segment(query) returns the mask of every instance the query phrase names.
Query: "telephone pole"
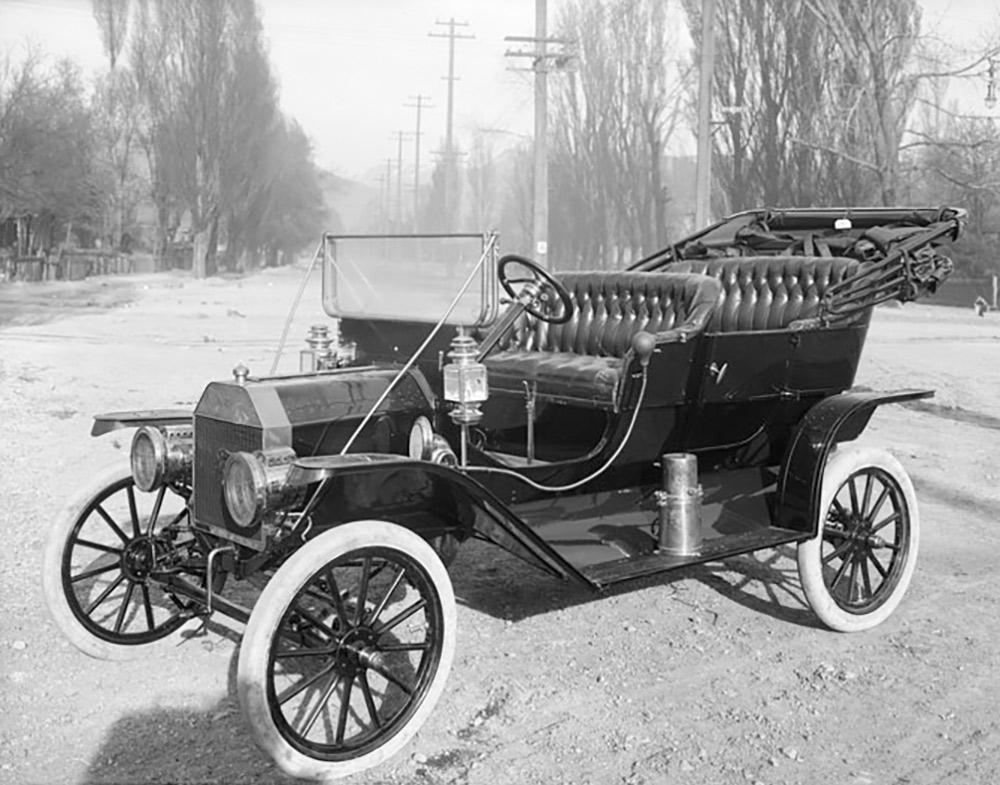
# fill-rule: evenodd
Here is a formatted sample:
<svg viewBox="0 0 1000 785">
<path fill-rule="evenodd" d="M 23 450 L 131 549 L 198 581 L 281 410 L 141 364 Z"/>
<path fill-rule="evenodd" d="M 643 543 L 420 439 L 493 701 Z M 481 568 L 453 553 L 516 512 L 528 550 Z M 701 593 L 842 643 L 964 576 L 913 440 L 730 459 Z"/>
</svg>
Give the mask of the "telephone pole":
<svg viewBox="0 0 1000 785">
<path fill-rule="evenodd" d="M 422 95 L 418 94 L 417 96 L 411 96 L 411 100 L 415 101 L 415 103 L 407 103 L 403 106 L 410 108 L 416 108 L 415 153 L 415 169 L 413 231 L 415 234 L 418 228 L 419 220 L 420 166 L 420 157 L 421 115 L 423 107 L 433 108 L 425 103 L 429 96 Z"/>
<path fill-rule="evenodd" d="M 388 234 L 388 229 L 391 224 L 391 210 L 392 170 L 392 158 L 386 158 L 386 187 L 385 198 L 385 222 Z"/>
<path fill-rule="evenodd" d="M 547 266 L 548 212 L 547 117 L 547 64 L 546 60 L 547 40 L 547 0 L 536 0 L 536 48 L 537 56 L 535 60 L 535 112 L 534 205 L 533 238 L 535 253 L 543 266 Z"/>
<path fill-rule="evenodd" d="M 398 144 L 396 161 L 397 165 L 396 186 L 397 190 L 396 199 L 396 223 L 397 231 L 401 232 L 403 224 L 402 176 L 403 158 L 403 142 L 404 138 L 409 138 L 411 134 L 402 130 L 398 130 L 395 136 Z"/>
<path fill-rule="evenodd" d="M 535 76 L 534 140 L 534 191 L 533 242 L 535 258 L 541 265 L 547 266 L 548 255 L 548 195 L 547 130 L 547 77 L 549 72 L 565 69 L 572 55 L 569 49 L 573 41 L 547 37 L 547 0 L 536 0 L 536 28 L 534 37 L 507 36 L 504 40 L 534 45 L 530 50 L 506 51 L 507 57 L 532 57 Z"/>
<path fill-rule="evenodd" d="M 712 152 L 711 98 L 714 64 L 715 11 L 716 0 L 702 0 L 702 47 L 700 63 L 698 110 L 695 217 L 695 228 L 704 228 L 710 221 Z"/>
<path fill-rule="evenodd" d="M 452 16 L 448 22 L 436 21 L 436 25 L 447 27 L 449 32 L 445 33 L 428 32 L 429 37 L 448 38 L 449 48 L 448 75 L 442 78 L 448 81 L 447 102 L 446 137 L 444 154 L 445 166 L 444 189 L 444 212 L 445 218 L 450 224 L 451 218 L 451 208 L 450 199 L 456 178 L 453 133 L 454 83 L 458 78 L 454 74 L 455 39 L 474 39 L 474 35 L 456 33 L 456 27 L 467 27 L 469 22 L 457 22 Z"/>
</svg>

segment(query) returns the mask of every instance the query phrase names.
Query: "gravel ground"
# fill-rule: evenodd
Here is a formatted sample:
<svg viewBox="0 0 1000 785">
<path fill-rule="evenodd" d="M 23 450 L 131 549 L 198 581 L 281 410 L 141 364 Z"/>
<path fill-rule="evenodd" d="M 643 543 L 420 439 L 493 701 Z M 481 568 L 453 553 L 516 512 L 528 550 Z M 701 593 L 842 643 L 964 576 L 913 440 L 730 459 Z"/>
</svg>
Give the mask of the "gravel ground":
<svg viewBox="0 0 1000 785">
<path fill-rule="evenodd" d="M 877 311 L 857 384 L 877 389 L 930 386 L 939 390 L 934 402 L 880 410 L 862 439 L 889 449 L 910 471 L 921 503 L 923 546 L 911 590 L 893 617 L 871 632 L 845 636 L 822 629 L 804 603 L 791 550 L 782 549 L 681 571 L 600 595 L 563 585 L 485 545 L 465 546 L 451 570 L 460 610 L 457 655 L 444 697 L 418 737 L 397 759 L 353 781 L 364 783 L 724 783 L 971 784 L 1000 782 L 1000 691 L 996 677 L 1000 648 L 1000 602 L 991 581 L 998 543 L 1000 400 L 1000 313 L 980 319 L 967 310 L 914 305 Z M 240 626 L 219 621 L 131 662 L 94 661 L 72 649 L 50 620 L 41 597 L 39 564 L 47 527 L 74 488 L 102 465 L 127 455 L 127 433 L 88 437 L 93 413 L 135 408 L 193 406 L 207 380 L 226 378 L 237 361 L 266 374 L 302 271 L 282 268 L 246 278 L 196 281 L 179 274 L 0 287 L 0 493 L 0 783 L 270 783 L 287 781 L 251 743 L 237 704 L 233 685 Z M 293 369 L 307 326 L 321 317 L 315 280 L 291 331 L 291 349 L 280 368 Z"/>
</svg>

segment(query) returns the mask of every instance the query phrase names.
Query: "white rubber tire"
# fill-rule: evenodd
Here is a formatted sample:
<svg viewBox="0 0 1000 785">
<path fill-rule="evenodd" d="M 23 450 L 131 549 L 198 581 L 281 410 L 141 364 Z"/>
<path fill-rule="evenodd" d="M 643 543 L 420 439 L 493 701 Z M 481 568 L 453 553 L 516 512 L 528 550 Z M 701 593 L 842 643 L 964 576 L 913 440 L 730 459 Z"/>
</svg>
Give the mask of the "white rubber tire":
<svg viewBox="0 0 1000 785">
<path fill-rule="evenodd" d="M 331 780 L 353 775 L 383 763 L 398 753 L 423 726 L 443 692 L 453 659 L 456 639 L 456 612 L 454 595 L 449 576 L 440 558 L 425 540 L 406 528 L 384 521 L 366 520 L 341 525 L 327 531 L 306 543 L 277 570 L 255 603 L 239 652 L 237 687 L 241 706 L 255 742 L 287 775 L 314 780 Z M 307 755 L 289 743 L 273 719 L 268 698 L 268 672 L 271 645 L 287 608 L 297 595 L 327 564 L 354 551 L 372 546 L 400 551 L 419 563 L 429 577 L 440 600 L 442 616 L 441 650 L 437 668 L 417 709 L 401 728 L 383 744 L 363 756 L 337 761 L 326 761 Z"/>
<path fill-rule="evenodd" d="M 920 523 L 916 498 L 912 483 L 903 468 L 895 458 L 883 450 L 864 446 L 845 445 L 831 453 L 824 470 L 821 496 L 819 530 L 815 537 L 800 543 L 797 554 L 798 568 L 803 590 L 812 609 L 825 625 L 836 631 L 857 632 L 875 627 L 889 617 L 901 602 L 914 572 L 919 548 Z M 857 612 L 847 610 L 832 596 L 823 565 L 824 525 L 837 493 L 853 475 L 872 468 L 887 476 L 895 487 L 893 498 L 898 508 L 905 508 L 905 545 L 898 561 L 894 561 L 886 579 L 885 594 L 870 610 Z"/>
<path fill-rule="evenodd" d="M 106 467 L 79 489 L 56 517 L 48 534 L 42 561 L 42 582 L 43 594 L 52 619 L 74 646 L 89 656 L 106 660 L 127 660 L 141 655 L 146 655 L 185 628 L 197 625 L 197 620 L 187 620 L 162 638 L 149 643 L 137 644 L 118 644 L 97 636 L 83 625 L 72 610 L 64 589 L 62 575 L 63 560 L 69 538 L 81 517 L 97 499 L 115 485 L 131 483 L 131 470 L 128 461 Z"/>
</svg>

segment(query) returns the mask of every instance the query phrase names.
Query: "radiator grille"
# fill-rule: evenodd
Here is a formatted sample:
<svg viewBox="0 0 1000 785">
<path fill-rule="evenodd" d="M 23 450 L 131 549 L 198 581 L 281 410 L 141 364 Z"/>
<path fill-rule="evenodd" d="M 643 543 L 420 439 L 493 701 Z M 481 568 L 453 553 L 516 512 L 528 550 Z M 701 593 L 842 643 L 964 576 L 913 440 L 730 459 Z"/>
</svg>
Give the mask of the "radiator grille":
<svg viewBox="0 0 1000 785">
<path fill-rule="evenodd" d="M 196 415 L 194 419 L 195 456 L 194 463 L 194 513 L 196 521 L 204 525 L 233 529 L 225 507 L 222 484 L 223 467 L 230 453 L 242 451 L 252 452 L 262 449 L 262 431 L 259 427 L 230 423 Z M 240 534 L 249 534 L 241 529 Z"/>
</svg>

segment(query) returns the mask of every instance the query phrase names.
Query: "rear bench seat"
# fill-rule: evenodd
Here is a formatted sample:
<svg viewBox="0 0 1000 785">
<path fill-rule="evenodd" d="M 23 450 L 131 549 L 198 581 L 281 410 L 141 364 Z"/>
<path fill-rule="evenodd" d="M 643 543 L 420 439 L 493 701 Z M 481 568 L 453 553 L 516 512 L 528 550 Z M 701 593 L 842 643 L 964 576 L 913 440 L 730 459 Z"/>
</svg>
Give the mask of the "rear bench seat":
<svg viewBox="0 0 1000 785">
<path fill-rule="evenodd" d="M 831 286 L 856 274 L 861 263 L 854 259 L 836 257 L 763 256 L 759 257 L 727 257 L 680 261 L 668 266 L 671 272 L 709 275 L 721 281 L 722 287 L 707 330 L 712 333 L 780 329 L 788 327 L 792 322 L 817 316 L 822 298 Z M 868 320 L 870 311 L 859 316 L 859 321 Z"/>
<path fill-rule="evenodd" d="M 716 305 L 723 297 L 721 282 L 714 277 L 672 271 L 668 272 L 567 273 L 557 275 L 572 297 L 575 308 L 571 320 L 561 325 L 549 324 L 525 314 L 516 322 L 500 350 L 483 360 L 489 371 L 489 389 L 524 394 L 526 382 L 535 385 L 538 396 L 612 409 L 633 335 L 640 331 L 652 333 L 659 344 L 681 342 L 704 331 Z"/>
</svg>

